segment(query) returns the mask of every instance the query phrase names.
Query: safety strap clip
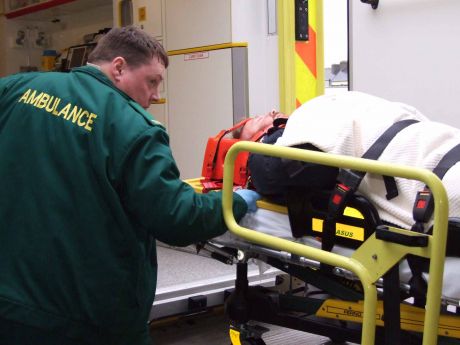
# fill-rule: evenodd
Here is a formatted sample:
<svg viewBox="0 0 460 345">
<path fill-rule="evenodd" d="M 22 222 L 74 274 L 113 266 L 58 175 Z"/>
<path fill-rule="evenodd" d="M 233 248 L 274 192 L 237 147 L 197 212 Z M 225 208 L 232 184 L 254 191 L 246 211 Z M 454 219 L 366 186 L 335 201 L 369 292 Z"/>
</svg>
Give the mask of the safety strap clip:
<svg viewBox="0 0 460 345">
<path fill-rule="evenodd" d="M 433 197 L 431 192 L 427 187 L 423 190 L 418 192 L 414 203 L 413 210 L 413 217 L 416 222 L 420 222 L 424 223 L 428 222 L 431 217 L 433 213 L 434 208 L 434 204 Z"/>
<path fill-rule="evenodd" d="M 352 190 L 347 186 L 345 184 L 337 183 L 333 192 L 329 200 L 328 211 L 329 209 L 328 216 L 334 218 L 338 216 L 342 212 L 347 199 L 349 194 Z"/>
</svg>

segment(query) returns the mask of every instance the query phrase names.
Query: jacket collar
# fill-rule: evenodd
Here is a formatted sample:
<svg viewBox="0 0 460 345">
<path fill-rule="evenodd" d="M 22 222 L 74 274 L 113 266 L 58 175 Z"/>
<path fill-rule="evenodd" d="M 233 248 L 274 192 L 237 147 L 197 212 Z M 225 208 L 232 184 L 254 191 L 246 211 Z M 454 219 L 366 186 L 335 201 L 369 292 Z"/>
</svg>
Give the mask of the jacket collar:
<svg viewBox="0 0 460 345">
<path fill-rule="evenodd" d="M 70 73 L 82 73 L 87 74 L 93 77 L 102 83 L 108 86 L 114 90 L 128 100 L 132 100 L 133 101 L 131 97 L 114 85 L 112 81 L 98 68 L 94 66 L 87 65 L 87 66 L 78 67 L 71 70 Z"/>
</svg>

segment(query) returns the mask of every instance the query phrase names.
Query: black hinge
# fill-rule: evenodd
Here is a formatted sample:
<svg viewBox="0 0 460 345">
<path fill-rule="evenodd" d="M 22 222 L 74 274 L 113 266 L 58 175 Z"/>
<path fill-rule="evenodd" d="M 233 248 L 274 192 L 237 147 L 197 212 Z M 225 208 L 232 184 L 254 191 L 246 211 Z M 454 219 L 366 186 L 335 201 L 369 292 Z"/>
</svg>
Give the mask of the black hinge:
<svg viewBox="0 0 460 345">
<path fill-rule="evenodd" d="M 373 9 L 377 9 L 378 8 L 379 0 L 361 0 L 362 3 L 370 4 Z"/>
</svg>

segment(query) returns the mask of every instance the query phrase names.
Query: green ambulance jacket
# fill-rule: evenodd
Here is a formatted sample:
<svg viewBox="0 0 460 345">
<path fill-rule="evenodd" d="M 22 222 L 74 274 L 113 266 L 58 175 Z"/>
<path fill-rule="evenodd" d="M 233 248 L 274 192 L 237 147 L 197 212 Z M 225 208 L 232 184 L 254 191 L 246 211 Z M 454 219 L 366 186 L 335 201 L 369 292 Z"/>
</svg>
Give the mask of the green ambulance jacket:
<svg viewBox="0 0 460 345">
<path fill-rule="evenodd" d="M 222 214 L 220 193 L 198 194 L 187 184 L 181 181 L 169 145 L 169 139 L 165 129 L 132 99 L 114 86 L 104 74 L 94 67 L 86 66 L 64 73 L 53 72 L 18 74 L 0 80 L 0 317 L 66 332 L 70 336 L 92 338 L 98 334 L 102 337 L 107 331 L 125 335 L 146 333 L 148 316 L 155 294 L 157 267 L 155 239 L 171 245 L 186 245 L 214 237 L 226 231 Z M 234 195 L 234 211 L 238 221 L 246 211 L 246 204 L 240 196 Z M 132 340 L 126 340 L 126 344 L 138 344 Z"/>
</svg>

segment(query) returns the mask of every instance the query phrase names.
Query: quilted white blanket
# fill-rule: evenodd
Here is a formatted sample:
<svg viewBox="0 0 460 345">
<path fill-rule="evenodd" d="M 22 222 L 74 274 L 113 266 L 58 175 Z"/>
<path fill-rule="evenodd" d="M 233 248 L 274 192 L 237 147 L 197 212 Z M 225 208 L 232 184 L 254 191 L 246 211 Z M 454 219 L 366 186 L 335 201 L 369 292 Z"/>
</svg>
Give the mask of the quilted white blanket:
<svg viewBox="0 0 460 345">
<path fill-rule="evenodd" d="M 415 119 L 421 121 L 404 129 L 396 135 L 379 158 L 380 161 L 425 168 L 432 170 L 449 150 L 460 143 L 460 130 L 443 124 L 431 121 L 413 107 L 402 103 L 392 102 L 360 92 L 348 92 L 340 95 L 320 96 L 304 104 L 291 114 L 282 137 L 277 140 L 276 145 L 285 146 L 307 143 L 311 143 L 325 152 L 350 156 L 361 157 L 380 135 L 395 122 L 407 119 Z M 386 200 L 386 190 L 381 176 L 366 174 L 358 190 L 371 200 L 377 208 L 382 219 L 404 228 L 410 228 L 414 222 L 412 216 L 412 209 L 417 191 L 421 190 L 424 186 L 422 182 L 396 178 L 399 195 L 390 201 Z M 460 164 L 455 164 L 442 179 L 449 196 L 449 216 L 460 216 L 460 184 L 457 179 L 460 175 Z"/>
</svg>

